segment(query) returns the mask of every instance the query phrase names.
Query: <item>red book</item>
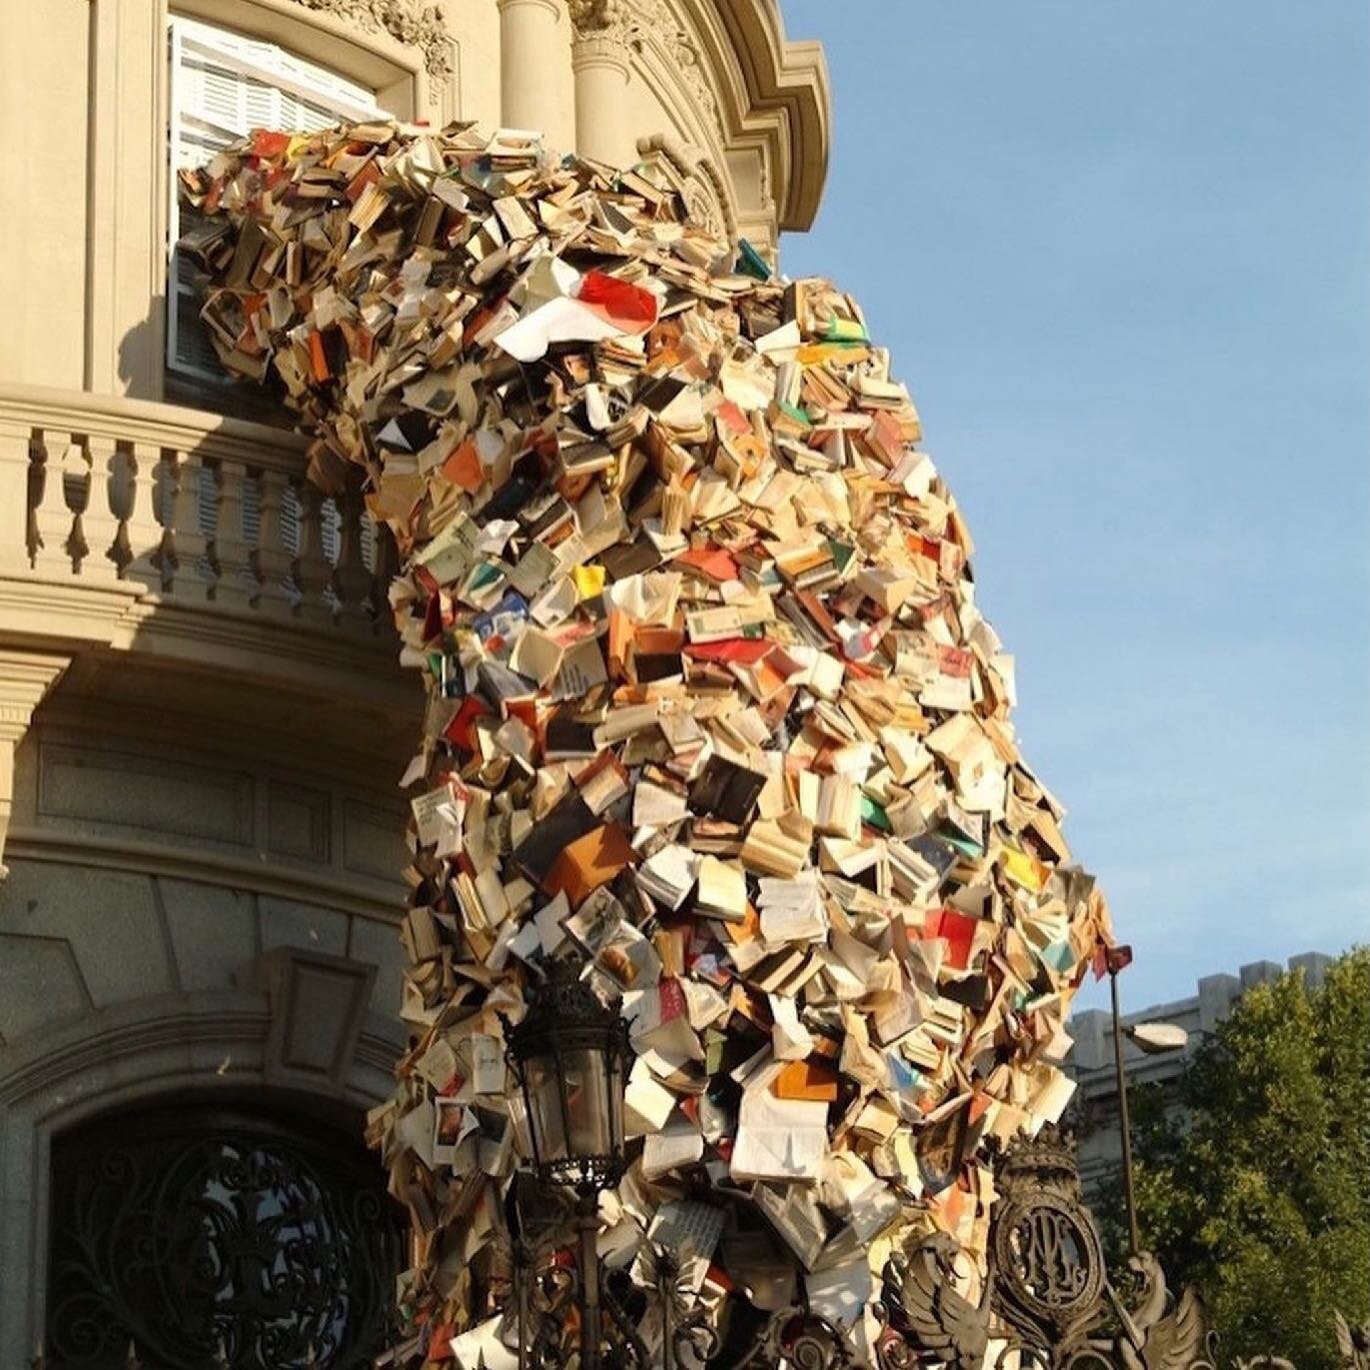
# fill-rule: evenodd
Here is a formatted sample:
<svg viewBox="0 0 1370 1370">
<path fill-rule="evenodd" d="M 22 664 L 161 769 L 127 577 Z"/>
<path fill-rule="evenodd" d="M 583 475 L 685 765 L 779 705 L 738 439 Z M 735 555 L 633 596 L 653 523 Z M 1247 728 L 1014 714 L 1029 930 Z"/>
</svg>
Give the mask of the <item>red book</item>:
<svg viewBox="0 0 1370 1370">
<path fill-rule="evenodd" d="M 576 296 L 580 301 L 595 308 L 595 312 L 628 332 L 642 332 L 657 320 L 657 298 L 652 292 L 602 272 L 591 269 L 582 280 Z"/>
<path fill-rule="evenodd" d="M 968 968 L 971 951 L 979 920 L 949 908 L 941 908 L 928 913 L 925 923 L 925 936 L 942 938 L 948 942 L 947 962 L 953 968 L 963 970 Z"/>
<path fill-rule="evenodd" d="M 251 150 L 253 155 L 269 158 L 279 157 L 285 152 L 289 144 L 291 136 L 288 132 L 274 131 L 256 128 L 253 132 Z"/>
</svg>

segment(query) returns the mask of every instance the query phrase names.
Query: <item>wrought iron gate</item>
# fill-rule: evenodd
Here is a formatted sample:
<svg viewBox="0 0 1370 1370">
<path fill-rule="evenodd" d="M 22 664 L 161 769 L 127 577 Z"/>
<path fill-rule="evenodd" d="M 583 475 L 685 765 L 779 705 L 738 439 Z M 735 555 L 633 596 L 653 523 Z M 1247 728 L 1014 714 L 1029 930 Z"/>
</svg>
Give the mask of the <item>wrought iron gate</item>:
<svg viewBox="0 0 1370 1370">
<path fill-rule="evenodd" d="M 53 1191 L 45 1359 L 47 1370 L 109 1370 L 126 1365 L 131 1344 L 146 1370 L 188 1370 L 226 1364 L 237 1370 L 293 1370 L 311 1363 L 334 1370 L 358 1370 L 384 1344 L 401 1253 L 400 1231 L 376 1163 L 356 1142 L 315 1123 L 306 1128 L 280 1117 L 192 1105 L 97 1120 L 53 1144 Z"/>
</svg>

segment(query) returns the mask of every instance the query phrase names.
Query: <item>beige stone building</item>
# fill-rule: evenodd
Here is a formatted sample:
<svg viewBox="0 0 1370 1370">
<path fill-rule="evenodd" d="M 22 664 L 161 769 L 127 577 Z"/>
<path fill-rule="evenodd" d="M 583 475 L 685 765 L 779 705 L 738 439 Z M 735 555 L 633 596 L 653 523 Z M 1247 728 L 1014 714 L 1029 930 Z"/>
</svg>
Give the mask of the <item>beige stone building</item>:
<svg viewBox="0 0 1370 1370">
<path fill-rule="evenodd" d="M 0 826 L 6 872 L 0 891 L 0 1368 L 122 1365 L 131 1339 L 144 1365 L 270 1367 L 361 1364 L 384 1336 L 389 1221 L 359 1136 L 364 1109 L 388 1092 L 401 979 L 395 934 L 405 815 L 398 788 L 419 714 L 418 687 L 398 669 L 384 605 L 390 558 L 354 500 L 322 501 L 303 480 L 302 445 L 278 415 L 222 378 L 198 320 L 194 268 L 170 249 L 188 225 L 175 200 L 175 172 L 256 125 L 305 129 L 382 112 L 437 125 L 456 118 L 546 131 L 550 142 L 614 164 L 650 160 L 679 185 L 692 207 L 766 250 L 813 221 L 825 177 L 830 103 L 821 48 L 787 39 L 773 0 L 403 0 L 5 0 L 0 7 L 0 107 L 6 139 L 0 250 Z"/>
</svg>

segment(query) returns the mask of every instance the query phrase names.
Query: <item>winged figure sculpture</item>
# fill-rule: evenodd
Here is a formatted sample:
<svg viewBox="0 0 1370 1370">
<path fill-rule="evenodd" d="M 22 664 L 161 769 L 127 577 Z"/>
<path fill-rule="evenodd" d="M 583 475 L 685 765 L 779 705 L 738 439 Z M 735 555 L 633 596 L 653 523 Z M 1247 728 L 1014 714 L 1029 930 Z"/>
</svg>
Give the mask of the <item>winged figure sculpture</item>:
<svg viewBox="0 0 1370 1370">
<path fill-rule="evenodd" d="M 918 1359 L 932 1358 L 955 1370 L 979 1370 L 983 1366 L 990 1335 L 990 1289 L 988 1284 L 975 1305 L 955 1288 L 953 1260 L 960 1249 L 957 1243 L 944 1233 L 926 1238 L 909 1256 L 893 1255 L 885 1269 L 885 1295 L 893 1338 L 882 1343 L 881 1362 L 889 1370 L 899 1370 L 916 1361 L 910 1352 L 923 1353 Z"/>
</svg>

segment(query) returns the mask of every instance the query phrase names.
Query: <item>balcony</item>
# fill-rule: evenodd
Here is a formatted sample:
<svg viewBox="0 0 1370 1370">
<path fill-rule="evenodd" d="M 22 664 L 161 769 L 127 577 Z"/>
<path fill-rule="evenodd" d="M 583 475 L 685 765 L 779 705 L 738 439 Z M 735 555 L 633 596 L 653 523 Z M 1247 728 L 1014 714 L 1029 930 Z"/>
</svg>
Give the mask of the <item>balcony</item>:
<svg viewBox="0 0 1370 1370">
<path fill-rule="evenodd" d="M 326 762 L 389 792 L 411 752 L 422 711 L 415 673 L 400 670 L 386 595 L 395 555 L 389 535 L 368 526 L 359 496 L 325 501 L 305 477 L 304 440 L 291 432 L 175 406 L 37 387 L 0 383 L 0 848 L 4 841 L 13 799 L 13 758 L 40 702 L 83 719 L 87 727 L 123 727 L 125 717 L 163 718 L 206 739 L 248 730 L 262 742 L 275 737 L 310 769 Z"/>
<path fill-rule="evenodd" d="M 270 427 L 173 406 L 29 386 L 0 385 L 0 634 L 7 645 L 68 651 L 92 648 L 138 652 L 309 689 L 410 702 L 415 698 L 394 663 L 396 647 L 385 598 L 394 560 L 390 537 L 373 529 L 357 495 L 325 500 L 304 476 L 304 439 Z"/>
</svg>

